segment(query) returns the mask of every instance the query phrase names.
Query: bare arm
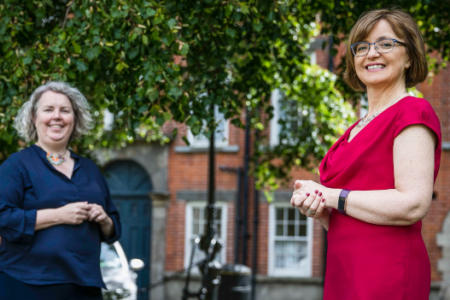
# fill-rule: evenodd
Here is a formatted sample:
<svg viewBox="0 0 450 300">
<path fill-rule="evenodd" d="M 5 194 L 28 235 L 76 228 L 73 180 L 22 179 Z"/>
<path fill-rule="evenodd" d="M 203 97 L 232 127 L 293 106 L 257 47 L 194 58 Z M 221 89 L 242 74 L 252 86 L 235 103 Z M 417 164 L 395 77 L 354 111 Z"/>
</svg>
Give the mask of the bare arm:
<svg viewBox="0 0 450 300">
<path fill-rule="evenodd" d="M 432 132 L 423 125 L 413 125 L 402 131 L 395 140 L 393 152 L 395 185 L 395 189 L 366 191 L 351 191 L 346 202 L 346 213 L 355 218 L 369 223 L 383 225 L 410 225 L 423 218 L 430 208 L 433 187 L 435 138 Z M 306 205 L 313 206 L 314 202 L 309 204 L 304 195 L 307 191 L 320 190 L 324 195 L 326 207 L 337 208 L 340 189 L 330 189 L 311 181 L 300 181 L 301 188 L 294 191 L 293 200 L 295 206 L 304 209 Z"/>
</svg>

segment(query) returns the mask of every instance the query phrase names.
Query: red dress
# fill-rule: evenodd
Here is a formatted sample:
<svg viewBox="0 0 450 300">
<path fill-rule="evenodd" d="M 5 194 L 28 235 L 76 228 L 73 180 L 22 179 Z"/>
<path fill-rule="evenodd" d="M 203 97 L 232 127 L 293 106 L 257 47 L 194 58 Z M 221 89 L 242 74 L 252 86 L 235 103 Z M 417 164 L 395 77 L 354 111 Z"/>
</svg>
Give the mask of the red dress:
<svg viewBox="0 0 450 300">
<path fill-rule="evenodd" d="M 328 235 L 327 263 L 324 292 L 324 300 L 424 300 L 429 298 L 430 284 L 430 261 L 421 234 L 422 221 L 408 226 L 395 226 L 373 225 L 342 214 L 333 209 L 331 214 Z M 426 100 L 408 96 L 388 108 L 370 122 L 348 143 L 348 137 L 351 130 L 357 123 L 351 126 L 345 133 L 331 148 L 320 164 L 320 180 L 323 185 L 333 188 L 345 188 L 351 190 L 376 190 L 391 189 L 395 187 L 393 156 L 393 146 L 395 137 L 407 126 L 415 124 L 423 124 L 434 132 L 438 141 L 435 154 L 434 180 L 437 175 L 440 161 L 441 145 L 440 123 L 430 104 Z"/>
</svg>

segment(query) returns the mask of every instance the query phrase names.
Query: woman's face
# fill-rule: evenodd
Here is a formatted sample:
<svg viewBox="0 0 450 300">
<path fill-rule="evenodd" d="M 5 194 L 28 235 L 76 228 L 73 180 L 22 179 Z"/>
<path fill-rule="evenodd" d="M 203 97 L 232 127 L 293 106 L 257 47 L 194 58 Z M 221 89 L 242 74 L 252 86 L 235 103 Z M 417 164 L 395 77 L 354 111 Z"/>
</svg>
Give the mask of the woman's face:
<svg viewBox="0 0 450 300">
<path fill-rule="evenodd" d="M 370 45 L 370 52 L 365 56 L 360 57 L 354 56 L 355 70 L 358 77 L 366 86 L 368 89 L 373 88 L 387 88 L 398 85 L 401 87 L 405 88 L 405 71 L 410 65 L 407 51 L 405 47 L 397 43 L 391 51 L 386 53 L 380 53 L 376 51 L 374 45 Z M 395 39 L 401 42 L 405 42 L 394 33 L 389 23 L 385 20 L 380 20 L 374 27 L 364 41 L 372 43 L 384 39 Z"/>
<path fill-rule="evenodd" d="M 39 144 L 52 145 L 57 145 L 66 147 L 71 135 L 73 131 L 75 118 L 71 102 L 67 96 L 63 94 L 52 92 L 54 91 L 46 91 L 41 96 L 37 104 L 37 108 L 34 122 L 37 132 Z"/>
</svg>

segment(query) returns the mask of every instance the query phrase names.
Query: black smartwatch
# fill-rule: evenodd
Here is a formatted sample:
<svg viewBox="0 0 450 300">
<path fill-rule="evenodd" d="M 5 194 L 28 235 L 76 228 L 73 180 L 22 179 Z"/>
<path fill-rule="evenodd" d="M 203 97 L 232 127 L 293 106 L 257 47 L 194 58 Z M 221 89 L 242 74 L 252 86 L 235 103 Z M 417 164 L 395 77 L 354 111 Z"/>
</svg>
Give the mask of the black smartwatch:
<svg viewBox="0 0 450 300">
<path fill-rule="evenodd" d="M 343 214 L 345 215 L 346 214 L 345 210 L 345 206 L 346 198 L 347 198 L 349 193 L 350 193 L 350 190 L 344 189 L 342 189 L 339 196 L 338 205 L 338 211 Z"/>
</svg>

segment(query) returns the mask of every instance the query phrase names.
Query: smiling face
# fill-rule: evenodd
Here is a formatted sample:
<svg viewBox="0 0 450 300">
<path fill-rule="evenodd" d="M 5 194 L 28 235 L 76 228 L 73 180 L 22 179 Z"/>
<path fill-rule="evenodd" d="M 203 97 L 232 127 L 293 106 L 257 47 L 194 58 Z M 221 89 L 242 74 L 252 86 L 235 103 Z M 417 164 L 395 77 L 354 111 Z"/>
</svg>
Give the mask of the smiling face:
<svg viewBox="0 0 450 300">
<path fill-rule="evenodd" d="M 405 71 L 410 65 L 409 59 L 405 47 L 397 43 L 394 48 L 388 53 L 380 53 L 375 50 L 374 45 L 371 45 L 369 53 L 365 56 L 361 57 L 354 57 L 355 70 L 358 77 L 365 85 L 367 89 L 374 88 L 387 88 L 397 86 L 405 88 Z M 376 24 L 364 40 L 371 43 L 384 39 L 394 39 L 405 42 L 395 34 L 390 25 L 386 20 L 382 19 Z"/>
<path fill-rule="evenodd" d="M 46 91 L 41 96 L 37 104 L 36 112 L 34 120 L 38 138 L 38 143 L 52 147 L 66 147 L 74 128 L 75 116 L 71 102 L 67 96 L 63 94 L 52 92 L 54 91 Z"/>
</svg>

